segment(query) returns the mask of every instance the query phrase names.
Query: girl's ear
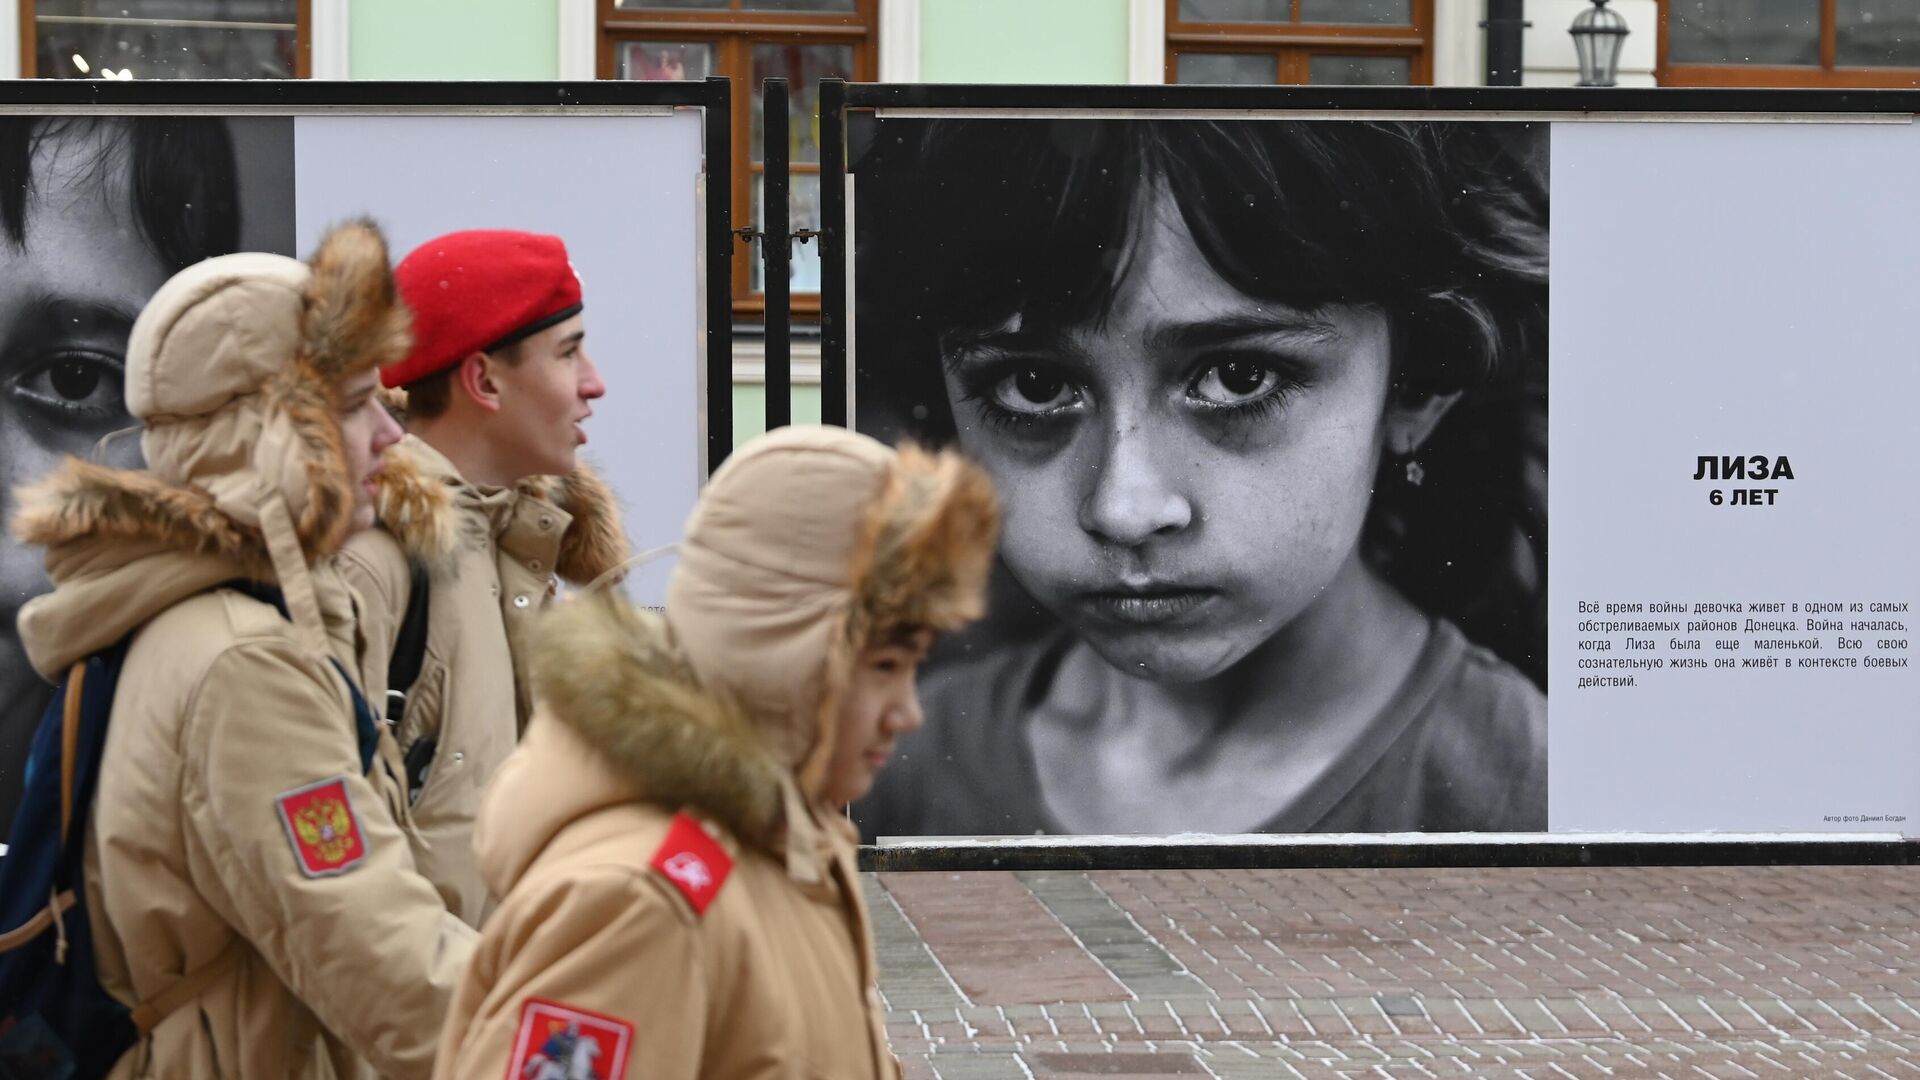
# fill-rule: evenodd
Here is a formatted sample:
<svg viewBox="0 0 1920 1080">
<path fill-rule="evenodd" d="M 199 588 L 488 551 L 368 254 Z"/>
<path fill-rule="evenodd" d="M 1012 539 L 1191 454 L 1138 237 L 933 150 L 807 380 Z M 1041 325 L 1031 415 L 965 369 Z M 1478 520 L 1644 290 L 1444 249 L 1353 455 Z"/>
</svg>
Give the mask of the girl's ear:
<svg viewBox="0 0 1920 1080">
<path fill-rule="evenodd" d="M 1389 453 L 1404 457 L 1417 453 L 1446 414 L 1461 397 L 1461 391 L 1435 393 L 1396 387 L 1390 392 L 1384 422 L 1384 448 Z"/>
</svg>

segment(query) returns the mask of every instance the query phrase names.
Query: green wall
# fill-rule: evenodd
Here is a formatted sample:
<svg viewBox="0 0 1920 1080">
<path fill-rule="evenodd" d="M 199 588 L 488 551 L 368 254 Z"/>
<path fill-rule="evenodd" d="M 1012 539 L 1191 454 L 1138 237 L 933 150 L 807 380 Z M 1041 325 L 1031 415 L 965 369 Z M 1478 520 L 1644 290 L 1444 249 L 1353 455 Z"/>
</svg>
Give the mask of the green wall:
<svg viewBox="0 0 1920 1080">
<path fill-rule="evenodd" d="M 927 82 L 1035 83 L 1126 83 L 1128 75 L 1128 0 L 923 0 L 921 23 L 921 79 Z"/>
<path fill-rule="evenodd" d="M 764 383 L 735 383 L 733 387 L 734 429 L 734 445 L 737 446 L 749 439 L 764 432 L 765 405 L 766 397 Z M 792 421 L 797 424 L 816 424 L 820 422 L 821 393 L 818 385 L 794 384 L 790 396 Z"/>
<path fill-rule="evenodd" d="M 552 80 L 558 75 L 557 0 L 352 0 L 349 20 L 351 76 L 356 79 L 439 79 Z"/>
</svg>

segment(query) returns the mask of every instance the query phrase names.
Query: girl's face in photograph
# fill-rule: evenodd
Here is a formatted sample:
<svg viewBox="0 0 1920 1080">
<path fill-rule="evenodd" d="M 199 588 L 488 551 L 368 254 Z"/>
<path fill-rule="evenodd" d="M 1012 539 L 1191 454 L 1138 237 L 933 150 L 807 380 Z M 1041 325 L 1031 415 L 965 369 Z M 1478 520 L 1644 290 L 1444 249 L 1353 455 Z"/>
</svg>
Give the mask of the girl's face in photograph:
<svg viewBox="0 0 1920 1080">
<path fill-rule="evenodd" d="M 131 210 L 129 150 L 112 144 L 128 135 L 124 126 L 100 123 L 41 140 L 32 159 L 33 187 L 24 205 L 24 244 L 17 247 L 0 236 L 0 482 L 6 486 L 0 504 L 11 510 L 13 487 L 47 475 L 63 455 L 87 456 L 100 437 L 131 424 L 123 399 L 124 356 L 132 320 L 169 273 L 140 230 Z M 0 668 L 15 660 L 14 620 L 19 604 L 48 588 L 41 549 L 22 546 L 9 536 L 0 540 L 0 640 L 7 646 Z M 108 465 L 138 464 L 138 439 L 116 440 Z"/>
<path fill-rule="evenodd" d="M 1190 683 L 1218 676 L 1284 628 L 1318 598 L 1356 549 L 1383 443 L 1390 370 L 1389 320 L 1378 308 L 1334 305 L 1308 310 L 1253 298 L 1222 279 L 1199 250 L 1163 184 L 1140 198 L 1107 314 L 1063 328 L 1022 325 L 1019 319 L 944 346 L 945 379 L 962 447 L 994 475 L 1004 506 L 1002 558 L 1025 587 L 1120 671 L 1159 681 Z"/>
</svg>

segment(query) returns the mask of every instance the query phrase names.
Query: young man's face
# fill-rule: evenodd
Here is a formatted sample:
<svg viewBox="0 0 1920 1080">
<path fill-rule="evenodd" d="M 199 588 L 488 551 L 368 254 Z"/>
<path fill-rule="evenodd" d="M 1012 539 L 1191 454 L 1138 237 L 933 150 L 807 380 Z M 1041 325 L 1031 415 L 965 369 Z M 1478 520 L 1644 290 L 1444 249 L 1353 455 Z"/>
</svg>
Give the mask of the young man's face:
<svg viewBox="0 0 1920 1080">
<path fill-rule="evenodd" d="M 354 482 L 355 502 L 351 530 L 356 533 L 372 526 L 375 520 L 375 479 L 384 451 L 402 438 L 402 430 L 375 394 L 379 384 L 377 372 L 370 371 L 346 381 L 341 388 L 341 425 L 350 478 Z"/>
<path fill-rule="evenodd" d="M 574 470 L 576 449 L 588 441 L 582 424 L 592 413 L 590 402 L 604 395 L 606 389 L 584 346 L 584 317 L 577 315 L 526 339 L 516 346 L 519 363 L 494 362 L 488 371 L 499 394 L 499 409 L 493 419 L 493 442 L 502 459 L 519 475 L 564 475 Z"/>
<path fill-rule="evenodd" d="M 923 716 L 917 694 L 917 671 L 933 644 L 933 633 L 921 630 L 896 640 L 866 649 L 857 657 L 851 680 L 840 705 L 836 736 L 822 794 L 832 806 L 844 806 L 864 796 L 891 755 L 898 737 L 920 728 Z"/>
</svg>

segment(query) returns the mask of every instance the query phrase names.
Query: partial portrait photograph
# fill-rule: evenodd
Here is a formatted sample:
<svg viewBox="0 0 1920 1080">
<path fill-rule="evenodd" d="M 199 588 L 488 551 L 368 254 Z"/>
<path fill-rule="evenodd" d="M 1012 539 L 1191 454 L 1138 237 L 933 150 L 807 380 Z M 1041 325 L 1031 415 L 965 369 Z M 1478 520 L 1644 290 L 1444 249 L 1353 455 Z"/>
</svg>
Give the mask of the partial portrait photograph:
<svg viewBox="0 0 1920 1080">
<path fill-rule="evenodd" d="M 850 127 L 851 371 L 855 427 L 889 442 L 959 447 L 993 476 L 1005 516 L 990 612 L 984 622 L 941 643 L 921 679 L 924 718 L 853 815 L 866 840 L 930 836 L 1537 832 L 1547 830 L 1546 578 L 1549 207 L 1547 125 L 1521 122 L 951 116 L 864 118 Z"/>
<path fill-rule="evenodd" d="M 125 348 L 132 323 L 150 296 L 173 274 L 203 259 L 240 250 L 293 251 L 292 119 L 83 115 L 0 117 L 0 386 L 0 509 L 11 518 L 16 486 L 37 480 L 70 454 L 117 467 L 136 467 L 142 462 L 123 394 Z M 31 736 L 54 690 L 29 666 L 15 626 L 20 605 L 50 588 L 42 549 L 23 546 L 8 532 L 0 542 L 0 836 L 4 836 L 19 800 Z"/>
</svg>

